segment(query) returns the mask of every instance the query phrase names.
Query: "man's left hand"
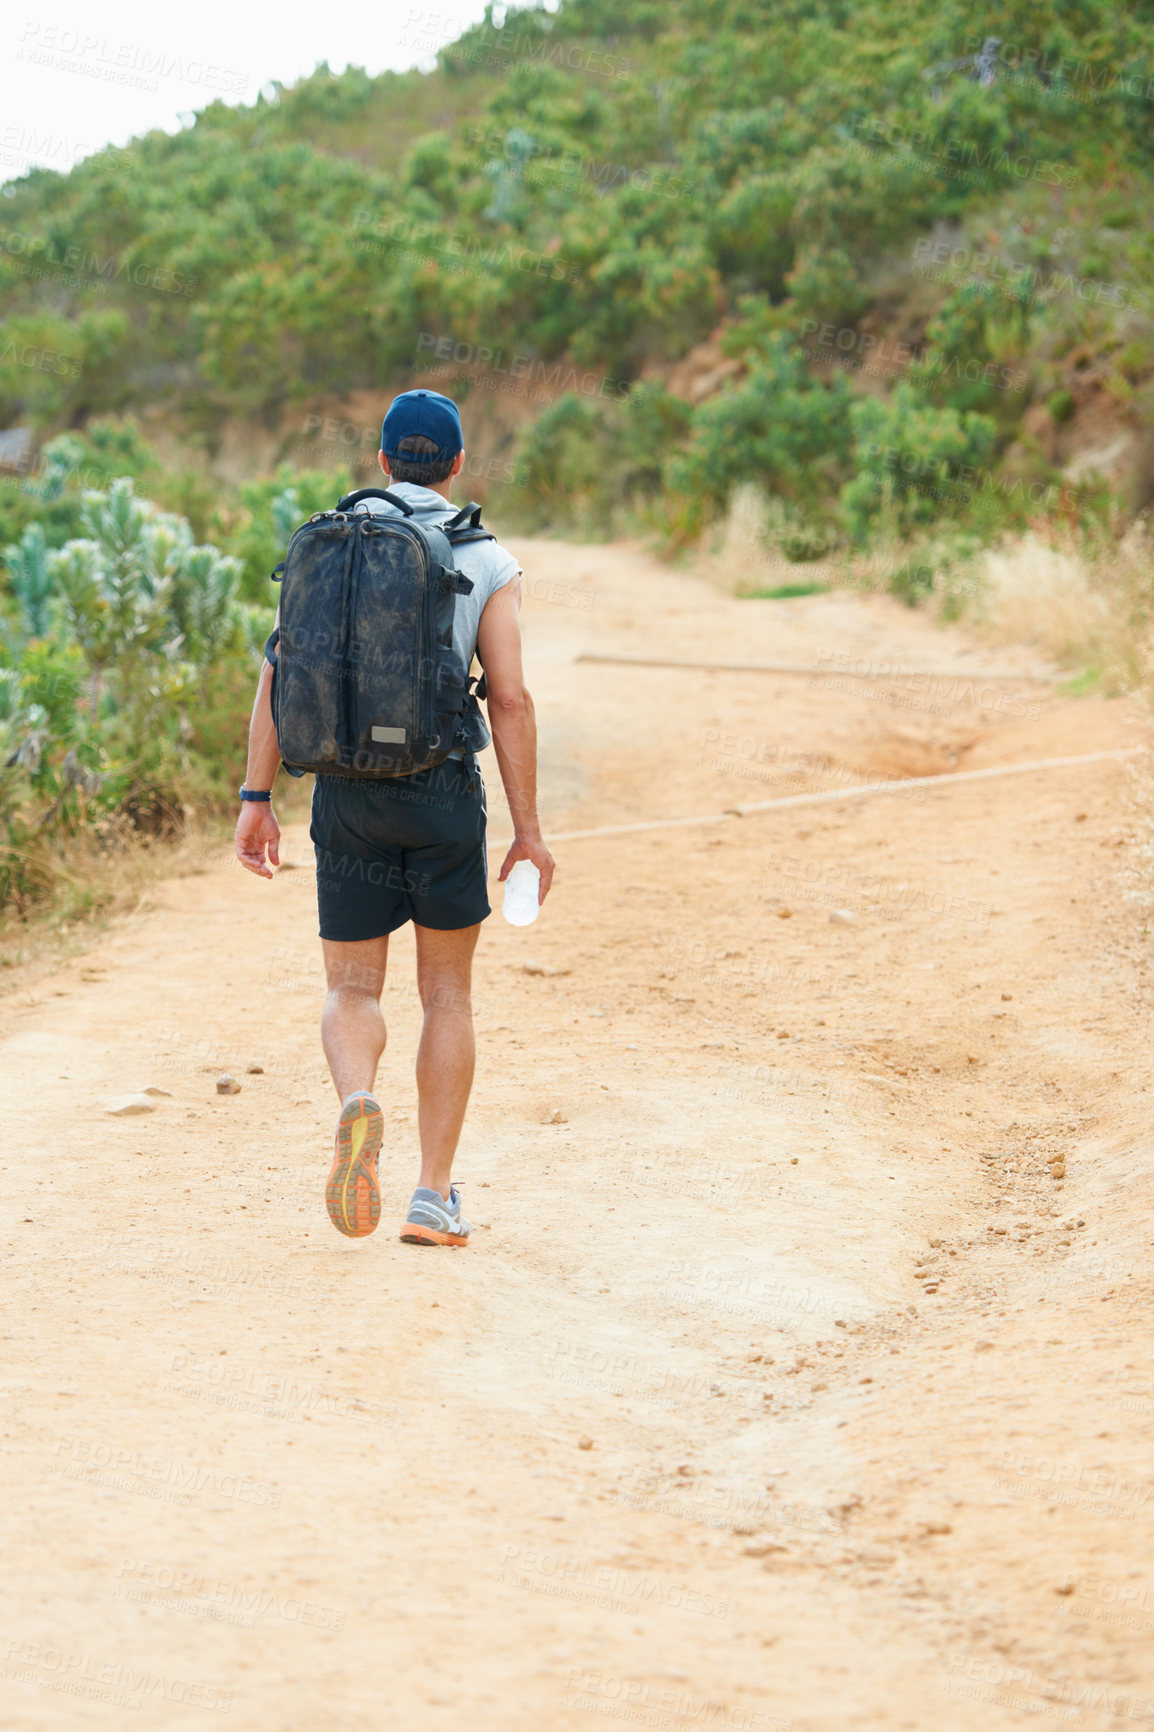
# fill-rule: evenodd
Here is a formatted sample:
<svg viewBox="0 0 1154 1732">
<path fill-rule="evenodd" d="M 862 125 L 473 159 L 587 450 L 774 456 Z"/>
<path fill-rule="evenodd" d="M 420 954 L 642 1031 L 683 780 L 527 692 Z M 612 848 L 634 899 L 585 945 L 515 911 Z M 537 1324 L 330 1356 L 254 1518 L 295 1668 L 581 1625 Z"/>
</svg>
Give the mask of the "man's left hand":
<svg viewBox="0 0 1154 1732">
<path fill-rule="evenodd" d="M 279 850 L 280 828 L 270 803 L 258 802 L 244 802 L 235 832 L 235 853 L 241 864 L 253 873 L 270 879 L 274 876 L 273 867 L 279 866 Z"/>
</svg>

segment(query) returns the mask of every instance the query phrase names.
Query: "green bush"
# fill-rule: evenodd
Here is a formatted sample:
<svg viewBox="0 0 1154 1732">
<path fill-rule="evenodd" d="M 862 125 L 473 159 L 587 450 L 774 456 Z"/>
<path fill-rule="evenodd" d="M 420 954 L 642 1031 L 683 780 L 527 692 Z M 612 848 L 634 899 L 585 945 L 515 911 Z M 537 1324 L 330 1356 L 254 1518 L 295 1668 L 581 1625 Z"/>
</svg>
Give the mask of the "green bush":
<svg viewBox="0 0 1154 1732">
<path fill-rule="evenodd" d="M 275 606 L 275 591 L 269 575 L 283 558 L 291 532 L 315 512 L 332 509 L 340 496 L 352 486 L 347 472 L 297 471 L 284 464 L 273 478 L 241 484 L 238 490 L 239 508 L 222 513 L 222 542 L 240 564 L 240 593 L 246 600 L 271 608 Z"/>
<path fill-rule="evenodd" d="M 567 393 L 554 404 L 520 437 L 514 468 L 517 481 L 510 495 L 509 508 L 531 526 L 575 529 L 600 539 L 625 526 L 630 515 L 656 522 L 663 509 L 661 496 L 665 466 L 678 449 L 691 423 L 690 407 L 653 380 L 635 386 L 624 401 L 614 402 Z"/>
<path fill-rule="evenodd" d="M 855 474 L 841 489 L 841 507 L 846 529 L 855 542 L 866 546 L 879 530 L 902 540 L 941 517 L 964 515 L 971 503 L 992 450 L 996 429 L 992 420 L 980 414 L 931 405 L 913 385 L 902 382 L 889 398 L 864 397 L 850 406 Z"/>
<path fill-rule="evenodd" d="M 198 757 L 197 742 L 218 728 L 222 701 L 231 707 L 233 736 L 245 714 L 237 677 L 250 669 L 262 622 L 236 600 L 240 564 L 211 545 L 196 545 L 187 522 L 136 496 L 130 476 L 83 495 L 80 535 L 51 550 L 41 525 L 33 523 L 3 554 L 8 580 L 0 672 L 0 900 L 23 910 L 52 887 L 54 848 L 82 834 L 98 838 L 117 822 L 144 829 L 179 823 L 186 789 L 220 788 L 233 765 Z"/>
<path fill-rule="evenodd" d="M 738 383 L 728 385 L 693 411 L 687 445 L 666 464 L 666 482 L 672 493 L 701 499 L 716 507 L 723 506 L 736 484 L 756 481 L 803 508 L 818 507 L 836 484 L 848 459 L 850 442 L 850 393 L 840 374 L 827 386 L 816 381 L 801 356 L 781 333 L 770 333 L 744 352 L 746 371 Z"/>
<path fill-rule="evenodd" d="M 933 593 L 935 585 L 934 567 L 925 559 L 913 559 L 904 562 L 895 568 L 887 585 L 889 593 L 912 608 Z"/>
<path fill-rule="evenodd" d="M 34 521 L 41 526 L 49 548 L 57 548 L 80 531 L 84 491 L 106 487 L 115 477 L 128 476 L 151 484 L 164 481 L 155 457 L 134 420 L 108 416 L 91 420 L 83 431 L 64 432 L 44 443 L 30 472 L 22 478 L 0 477 L 0 548 L 18 541 L 25 528 Z"/>
</svg>

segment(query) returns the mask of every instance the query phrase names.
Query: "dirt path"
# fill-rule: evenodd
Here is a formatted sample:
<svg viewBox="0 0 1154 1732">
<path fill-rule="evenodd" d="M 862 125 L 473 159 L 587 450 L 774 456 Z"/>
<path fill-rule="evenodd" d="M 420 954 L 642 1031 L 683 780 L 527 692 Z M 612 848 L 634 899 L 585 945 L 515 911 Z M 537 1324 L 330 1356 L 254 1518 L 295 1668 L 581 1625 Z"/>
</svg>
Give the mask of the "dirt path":
<svg viewBox="0 0 1154 1732">
<path fill-rule="evenodd" d="M 321 999 L 307 831 L 297 824 L 271 887 L 216 854 L 73 962 L 2 1000 L 6 1628 L 0 1670 L 4 1729 L 237 1726 L 247 1732 L 582 1731 L 606 1721 L 682 1729 L 1104 1727 L 1154 1716 L 1152 1252 L 1147 876 L 1136 771 L 1108 763 L 559 845 L 560 879 L 542 922 L 527 933 L 490 919 L 478 954 L 479 1081 L 458 1167 L 477 1242 L 463 1255 L 413 1252 L 394 1233 L 414 1175 L 416 1010 L 407 938 L 391 968 L 382 1231 L 352 1244 L 330 1229 L 321 1198 L 333 1112 L 315 1030 Z M 786 603 L 731 601 L 633 551 L 526 543 L 528 666 L 541 713 L 546 823 L 553 832 L 712 811 L 808 790 L 1131 746 L 1143 738 L 1127 705 L 1058 698 L 1024 650 L 984 646 L 880 598 L 824 595 Z M 719 673 L 577 662 L 586 652 L 829 665 L 836 677 Z M 936 683 L 837 674 L 855 661 L 943 671 Z M 166 1091 L 146 1117 L 108 1117 L 108 1101 L 145 1085 Z M 243 1081 L 239 1096 L 215 1095 L 220 1070 Z M 493 837 L 507 825 L 490 776 Z"/>
</svg>

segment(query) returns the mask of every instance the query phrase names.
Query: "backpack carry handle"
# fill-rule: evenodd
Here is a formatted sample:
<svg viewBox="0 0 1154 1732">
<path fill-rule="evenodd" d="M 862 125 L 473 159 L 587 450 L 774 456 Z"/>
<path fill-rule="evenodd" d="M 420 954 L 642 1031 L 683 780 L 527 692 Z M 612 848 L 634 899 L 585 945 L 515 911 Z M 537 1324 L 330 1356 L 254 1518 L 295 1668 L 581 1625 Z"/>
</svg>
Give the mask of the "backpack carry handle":
<svg viewBox="0 0 1154 1732">
<path fill-rule="evenodd" d="M 471 501 L 458 510 L 454 517 L 442 526 L 445 533 L 450 534 L 454 531 L 467 528 L 476 529 L 481 528 L 480 521 L 481 506 L 476 501 Z"/>
<path fill-rule="evenodd" d="M 373 487 L 367 487 L 355 491 L 343 497 L 338 501 L 337 510 L 342 512 L 350 510 L 360 501 L 370 498 L 381 499 L 397 507 L 406 517 L 414 514 L 412 506 L 389 490 Z"/>
<path fill-rule="evenodd" d="M 454 548 L 462 544 L 496 540 L 495 536 L 482 525 L 480 520 L 481 506 L 474 501 L 467 503 L 451 519 L 441 525 L 442 531 Z"/>
</svg>

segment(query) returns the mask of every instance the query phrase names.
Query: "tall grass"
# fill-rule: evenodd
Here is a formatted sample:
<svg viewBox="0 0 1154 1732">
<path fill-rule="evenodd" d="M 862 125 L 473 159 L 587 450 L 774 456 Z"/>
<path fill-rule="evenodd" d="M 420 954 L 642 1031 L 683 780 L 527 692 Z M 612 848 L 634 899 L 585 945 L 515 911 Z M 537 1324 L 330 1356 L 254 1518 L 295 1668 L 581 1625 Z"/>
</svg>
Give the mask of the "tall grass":
<svg viewBox="0 0 1154 1732">
<path fill-rule="evenodd" d="M 1080 690 L 1097 690 L 1104 695 L 1147 694 L 1154 689 L 1154 540 L 1145 516 L 1137 518 L 1115 542 L 1096 535 L 1092 540 L 1072 526 L 1051 522 L 1014 541 L 987 551 L 982 558 L 976 615 L 982 631 L 998 639 L 1031 644 L 1068 671 Z"/>
</svg>

